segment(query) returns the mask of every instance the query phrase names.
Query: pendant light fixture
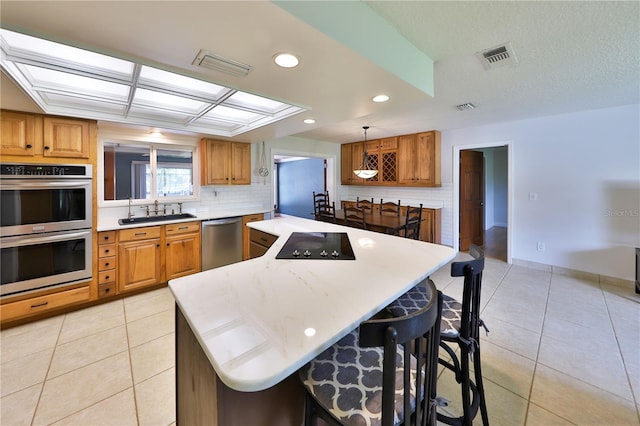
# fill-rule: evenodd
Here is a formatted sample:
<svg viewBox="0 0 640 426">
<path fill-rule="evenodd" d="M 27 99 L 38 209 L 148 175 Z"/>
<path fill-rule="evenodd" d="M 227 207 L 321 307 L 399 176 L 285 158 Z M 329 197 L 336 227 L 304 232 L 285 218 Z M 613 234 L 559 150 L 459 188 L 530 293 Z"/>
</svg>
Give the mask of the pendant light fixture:
<svg viewBox="0 0 640 426">
<path fill-rule="evenodd" d="M 367 138 L 367 131 L 370 126 L 363 126 L 364 131 L 365 141 L 364 139 L 363 161 L 362 165 L 360 169 L 354 170 L 354 174 L 359 178 L 368 179 L 373 177 L 377 175 L 378 170 L 369 169 L 368 160 L 368 155 L 366 150 Z"/>
</svg>

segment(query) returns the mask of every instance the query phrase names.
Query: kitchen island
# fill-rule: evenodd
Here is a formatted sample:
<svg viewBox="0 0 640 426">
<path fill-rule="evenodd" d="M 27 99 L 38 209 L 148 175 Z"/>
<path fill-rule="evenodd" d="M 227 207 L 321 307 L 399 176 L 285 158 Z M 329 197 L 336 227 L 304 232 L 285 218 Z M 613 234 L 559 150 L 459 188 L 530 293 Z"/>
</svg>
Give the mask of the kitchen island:
<svg viewBox="0 0 640 426">
<path fill-rule="evenodd" d="M 263 425 L 301 425 L 304 392 L 295 375 L 296 371 L 329 346 L 370 318 L 407 290 L 424 279 L 454 257 L 454 250 L 448 247 L 294 217 L 283 216 L 270 220 L 250 223 L 251 227 L 279 237 L 264 256 L 170 281 L 169 286 L 176 300 L 176 387 L 178 424 Z M 347 232 L 356 260 L 312 259 L 275 259 L 292 232 Z"/>
</svg>

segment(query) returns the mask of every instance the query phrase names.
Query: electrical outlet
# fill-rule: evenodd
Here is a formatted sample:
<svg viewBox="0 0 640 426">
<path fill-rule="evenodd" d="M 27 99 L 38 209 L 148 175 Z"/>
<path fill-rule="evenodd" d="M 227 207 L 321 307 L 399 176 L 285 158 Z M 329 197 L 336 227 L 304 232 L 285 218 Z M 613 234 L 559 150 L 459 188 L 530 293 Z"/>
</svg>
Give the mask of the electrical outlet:
<svg viewBox="0 0 640 426">
<path fill-rule="evenodd" d="M 537 251 L 539 251 L 544 252 L 546 248 L 545 243 L 543 242 L 537 242 Z"/>
<path fill-rule="evenodd" d="M 538 196 L 539 195 L 535 192 L 530 192 L 529 195 L 529 200 L 534 201 L 536 201 Z"/>
</svg>

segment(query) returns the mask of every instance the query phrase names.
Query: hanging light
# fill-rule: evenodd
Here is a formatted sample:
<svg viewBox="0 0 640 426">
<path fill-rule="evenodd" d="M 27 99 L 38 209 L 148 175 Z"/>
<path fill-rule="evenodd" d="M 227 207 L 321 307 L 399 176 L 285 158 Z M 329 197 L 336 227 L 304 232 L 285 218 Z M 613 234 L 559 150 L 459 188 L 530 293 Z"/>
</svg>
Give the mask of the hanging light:
<svg viewBox="0 0 640 426">
<path fill-rule="evenodd" d="M 371 178 L 377 175 L 378 170 L 369 169 L 368 161 L 368 155 L 366 151 L 367 137 L 367 131 L 370 126 L 363 126 L 365 139 L 364 144 L 363 161 L 361 169 L 354 170 L 354 174 L 360 178 L 366 179 Z"/>
</svg>

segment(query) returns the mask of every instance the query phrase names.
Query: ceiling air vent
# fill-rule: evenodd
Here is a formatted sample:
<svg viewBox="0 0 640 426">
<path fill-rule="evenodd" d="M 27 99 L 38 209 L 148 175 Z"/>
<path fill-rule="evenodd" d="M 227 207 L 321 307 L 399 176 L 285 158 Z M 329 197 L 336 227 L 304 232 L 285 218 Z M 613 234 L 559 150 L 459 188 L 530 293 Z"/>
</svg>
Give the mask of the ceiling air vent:
<svg viewBox="0 0 640 426">
<path fill-rule="evenodd" d="M 512 66 L 517 64 L 517 59 L 510 42 L 505 44 L 501 45 L 478 52 L 476 54 L 482 63 L 485 69 L 491 69 L 506 66 Z"/>
<path fill-rule="evenodd" d="M 197 56 L 191 64 L 239 77 L 243 77 L 248 75 L 253 70 L 252 66 L 245 64 L 226 58 L 205 50 L 200 50 Z"/>
<path fill-rule="evenodd" d="M 461 111 L 474 109 L 477 107 L 472 103 L 464 103 L 462 104 L 456 105 L 455 109 L 456 108 L 459 111 Z"/>
</svg>

